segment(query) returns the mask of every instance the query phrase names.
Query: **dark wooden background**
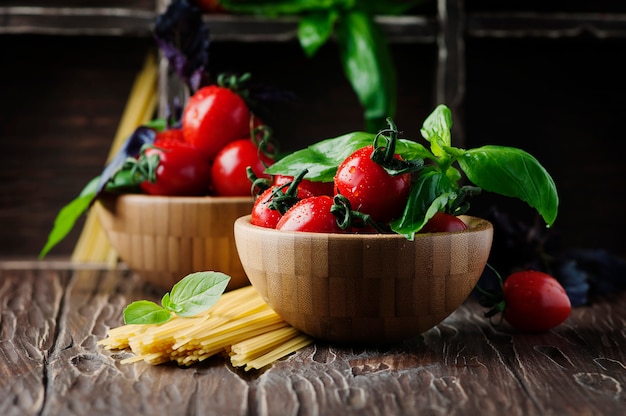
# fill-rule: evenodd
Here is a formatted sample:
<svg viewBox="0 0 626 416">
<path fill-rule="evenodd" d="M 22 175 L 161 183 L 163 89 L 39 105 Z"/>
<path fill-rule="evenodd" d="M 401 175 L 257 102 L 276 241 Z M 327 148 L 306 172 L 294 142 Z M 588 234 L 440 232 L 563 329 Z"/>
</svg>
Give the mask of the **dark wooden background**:
<svg viewBox="0 0 626 416">
<path fill-rule="evenodd" d="M 590 32 L 568 37 L 534 36 L 528 33 L 517 36 L 482 36 L 475 27 L 465 43 L 466 72 L 463 109 L 466 147 L 474 147 L 489 143 L 521 147 L 536 156 L 552 174 L 560 191 L 561 207 L 554 231 L 568 247 L 605 248 L 623 257 L 626 253 L 620 234 L 625 231 L 626 217 L 622 214 L 625 170 L 624 157 L 625 64 L 626 40 L 623 36 L 599 36 Z M 98 174 L 106 157 L 133 81 L 154 41 L 147 36 L 65 36 L 0 33 L 0 235 L 0 257 L 33 257 L 41 250 L 58 209 L 75 197 L 89 179 Z M 284 148 L 295 149 L 312 142 L 362 128 L 361 110 L 341 71 L 334 46 L 326 45 L 314 59 L 305 58 L 296 42 L 264 42 L 252 44 L 228 41 L 213 43 L 211 51 L 213 70 L 251 71 L 257 81 L 295 92 L 300 100 L 297 106 L 277 108 L 270 119 Z M 419 43 L 394 43 L 392 47 L 397 66 L 400 98 L 396 122 L 405 135 L 419 140 L 420 124 L 434 106 L 436 45 Z M 495 204 L 531 222 L 534 212 L 521 203 L 485 194 L 476 199 L 474 213 L 479 214 Z M 549 11 L 590 12 L 622 13 L 621 6 L 597 1 L 591 7 L 582 2 L 559 2 Z M 465 5 L 467 13 L 488 11 L 501 6 L 485 0 Z M 78 235 L 78 228 L 51 256 L 69 255 Z M 546 9 L 526 2 L 509 6 L 514 10 Z"/>
</svg>

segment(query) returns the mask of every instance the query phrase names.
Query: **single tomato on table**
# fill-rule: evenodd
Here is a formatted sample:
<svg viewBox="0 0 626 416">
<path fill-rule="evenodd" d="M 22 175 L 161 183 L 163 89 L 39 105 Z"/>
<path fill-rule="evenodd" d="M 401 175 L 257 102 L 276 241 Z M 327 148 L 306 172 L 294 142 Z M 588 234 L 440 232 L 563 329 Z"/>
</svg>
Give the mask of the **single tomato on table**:
<svg viewBox="0 0 626 416">
<path fill-rule="evenodd" d="M 524 332 L 545 332 L 557 326 L 567 319 L 571 312 L 572 306 L 568 294 L 558 280 L 546 273 L 534 270 L 523 270 L 511 274 L 503 281 L 498 272 L 491 268 L 500 283 L 498 288 L 486 290 L 477 285 L 476 289 L 482 296 L 480 300 L 481 305 L 490 308 L 484 315 L 488 318 L 499 315 L 514 328 Z"/>
<path fill-rule="evenodd" d="M 566 292 L 562 286 L 554 277 L 542 272 L 531 270 L 513 272 L 504 282 L 502 287 L 504 299 L 504 319 L 513 327 L 526 332 L 545 332 L 557 326 L 567 319 L 571 311 L 571 302 Z"/>
</svg>

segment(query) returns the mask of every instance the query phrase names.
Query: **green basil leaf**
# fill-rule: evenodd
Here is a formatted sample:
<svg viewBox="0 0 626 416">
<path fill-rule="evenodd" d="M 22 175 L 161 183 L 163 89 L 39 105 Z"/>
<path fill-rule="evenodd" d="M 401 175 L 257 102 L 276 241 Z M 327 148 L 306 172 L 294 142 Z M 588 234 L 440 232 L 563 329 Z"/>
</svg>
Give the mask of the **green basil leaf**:
<svg viewBox="0 0 626 416">
<path fill-rule="evenodd" d="M 548 227 L 552 225 L 557 217 L 559 201 L 556 186 L 552 178 L 543 166 L 530 154 L 520 149 L 510 147 L 490 145 L 463 151 L 462 155 L 457 159 L 460 167 L 474 184 L 487 191 L 521 199 L 537 210 L 544 220 Z"/>
<path fill-rule="evenodd" d="M 336 173 L 337 167 L 353 152 L 363 147 L 373 144 L 376 134 L 364 132 L 353 132 L 337 137 L 323 140 L 303 149 L 290 153 L 267 168 L 265 172 L 272 175 L 280 174 L 294 177 L 305 169 L 309 169 L 305 179 L 313 181 L 332 182 Z M 396 144 L 396 152 L 406 160 L 432 158 L 434 157 L 422 144 L 406 139 L 399 139 Z"/>
<path fill-rule="evenodd" d="M 401 155 L 404 160 L 425 159 L 435 159 L 433 154 L 425 147 L 421 144 L 411 140 L 403 139 L 399 139 L 396 143 L 395 153 Z"/>
<path fill-rule="evenodd" d="M 334 24 L 338 17 L 338 14 L 334 9 L 327 12 L 312 13 L 303 17 L 300 21 L 298 28 L 298 38 L 301 46 L 307 56 L 312 57 L 323 44 L 326 43 L 332 34 Z"/>
<path fill-rule="evenodd" d="M 218 301 L 228 284 L 230 277 L 224 273 L 212 271 L 206 272 L 197 272 L 188 275 L 175 284 L 172 289 L 169 296 L 169 308 L 177 313 L 178 315 L 187 317 L 196 315 L 210 308 Z"/>
<path fill-rule="evenodd" d="M 170 320 L 172 316 L 171 312 L 153 302 L 145 300 L 142 300 L 133 302 L 126 307 L 123 312 L 124 320 L 125 324 L 158 324 L 166 322 Z"/>
<path fill-rule="evenodd" d="M 277 174 L 296 177 L 304 168 L 310 170 L 305 177 L 307 180 L 316 181 L 331 182 L 333 179 L 339 164 L 355 151 L 361 148 L 372 144 L 376 134 L 361 132 L 353 132 L 339 137 L 323 140 L 308 147 L 292 153 L 279 160 L 268 168 L 266 169 L 266 173 L 274 175 Z"/>
<path fill-rule="evenodd" d="M 432 153 L 438 157 L 441 157 L 447 155 L 443 148 L 451 146 L 451 139 L 452 117 L 450 109 L 444 105 L 438 105 L 435 109 L 426 119 L 423 124 L 421 131 L 423 137 L 430 142 Z"/>
<path fill-rule="evenodd" d="M 46 243 L 39 255 L 40 259 L 45 257 L 49 251 L 67 236 L 74 226 L 79 217 L 87 211 L 96 195 L 100 178 L 96 177 L 89 182 L 82 190 L 78 197 L 71 201 L 62 208 L 57 215 L 54 222 L 53 227 L 49 235 Z"/>
<path fill-rule="evenodd" d="M 436 212 L 442 210 L 450 200 L 456 197 L 455 185 L 451 183 L 446 175 L 440 171 L 433 168 L 425 168 L 413 186 L 404 211 L 401 217 L 391 222 L 391 229 L 395 232 L 404 236 L 409 240 L 413 240 L 415 235 Z"/>
<path fill-rule="evenodd" d="M 367 130 L 375 133 L 384 127 L 386 118 L 395 116 L 396 98 L 396 73 L 390 49 L 383 34 L 371 15 L 358 11 L 351 11 L 342 15 L 335 26 L 341 61 L 347 78 L 351 84 L 364 110 Z"/>
<path fill-rule="evenodd" d="M 164 294 L 161 300 L 161 304 L 163 308 L 174 311 L 173 310 L 173 308 L 175 308 L 174 304 L 173 306 L 170 300 L 170 296 L 169 292 L 168 292 Z"/>
</svg>

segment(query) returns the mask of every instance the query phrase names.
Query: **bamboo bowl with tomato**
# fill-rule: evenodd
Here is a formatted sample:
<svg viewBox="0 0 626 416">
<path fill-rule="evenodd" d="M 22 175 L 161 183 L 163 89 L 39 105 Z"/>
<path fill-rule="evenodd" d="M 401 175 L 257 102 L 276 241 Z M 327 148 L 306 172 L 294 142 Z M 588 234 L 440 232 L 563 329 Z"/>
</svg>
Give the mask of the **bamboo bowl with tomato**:
<svg viewBox="0 0 626 416">
<path fill-rule="evenodd" d="M 236 220 L 234 228 L 236 245 L 242 265 L 251 283 L 278 314 L 294 327 L 318 339 L 333 342 L 367 344 L 381 344 L 407 340 L 424 332 L 440 323 L 463 303 L 476 284 L 486 264 L 492 244 L 493 226 L 487 221 L 476 217 L 460 216 L 468 227 L 464 231 L 419 234 L 411 241 L 398 234 L 359 234 L 319 233 L 279 230 L 257 226 L 250 223 L 250 214 Z"/>
<path fill-rule="evenodd" d="M 211 270 L 223 272 L 231 277 L 227 291 L 250 284 L 237 255 L 233 232 L 233 224 L 236 219 L 250 212 L 253 202 L 252 197 L 214 197 L 210 196 L 188 197 L 161 196 L 138 194 L 122 194 L 117 196 L 111 195 L 101 198 L 96 207 L 100 221 L 113 247 L 119 256 L 129 268 L 143 279 L 157 286 L 168 290 L 183 277 L 192 272 Z"/>
</svg>

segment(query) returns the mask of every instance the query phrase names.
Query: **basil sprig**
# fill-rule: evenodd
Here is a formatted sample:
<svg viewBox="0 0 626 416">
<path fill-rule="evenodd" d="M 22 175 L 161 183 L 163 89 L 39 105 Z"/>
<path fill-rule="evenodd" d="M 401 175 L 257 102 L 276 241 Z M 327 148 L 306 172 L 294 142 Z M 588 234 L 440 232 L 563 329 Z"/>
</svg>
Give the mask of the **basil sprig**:
<svg viewBox="0 0 626 416">
<path fill-rule="evenodd" d="M 305 179 L 316 182 L 332 182 L 339 164 L 355 151 L 363 147 L 373 144 L 377 134 L 365 132 L 352 132 L 335 138 L 325 139 L 306 148 L 288 154 L 266 169 L 266 173 L 277 174 L 296 177 L 303 170 L 308 169 Z M 401 154 L 406 160 L 423 159 L 423 155 L 430 154 L 423 146 L 406 139 L 399 139 L 396 144 L 396 153 Z"/>
<path fill-rule="evenodd" d="M 226 288 L 230 280 L 229 276 L 220 272 L 208 271 L 189 274 L 174 285 L 171 291 L 162 296 L 161 306 L 152 301 L 142 300 L 133 302 L 126 307 L 123 312 L 125 324 L 158 324 L 168 322 L 174 314 L 184 317 L 191 317 L 205 311 L 214 306 Z"/>
<path fill-rule="evenodd" d="M 406 160 L 423 159 L 428 163 L 415 178 L 404 213 L 390 224 L 392 230 L 410 240 L 436 212 L 442 211 L 457 215 L 464 213 L 469 208 L 465 198 L 482 190 L 520 199 L 536 209 L 550 228 L 557 218 L 559 200 L 556 186 L 551 176 L 535 157 L 520 149 L 512 147 L 490 145 L 468 150 L 451 146 L 452 117 L 449 108 L 440 104 L 424 121 L 421 131 L 422 137 L 430 144 L 429 149 L 421 144 L 411 140 L 402 139 L 397 142 L 396 153 Z M 304 168 L 310 170 L 305 179 L 313 181 L 332 181 L 338 166 L 352 152 L 373 142 L 376 136 L 369 133 L 355 132 L 334 138 L 327 139 L 295 152 L 278 161 L 266 171 L 271 174 L 281 174 L 293 176 Z M 464 174 L 473 185 L 460 186 Z"/>
<path fill-rule="evenodd" d="M 296 15 L 300 17 L 298 29 L 298 40 L 307 57 L 313 57 L 322 45 L 333 39 L 338 47 L 339 57 L 344 73 L 364 110 L 364 116 L 367 132 L 375 132 L 384 127 L 386 117 L 394 117 L 397 97 L 396 69 L 388 42 L 383 32 L 374 19 L 375 15 L 383 14 L 392 15 L 403 14 L 424 0 L 391 0 L 382 2 L 375 0 L 221 0 L 220 5 L 230 12 L 255 14 L 273 17 L 281 15 Z"/>
</svg>

